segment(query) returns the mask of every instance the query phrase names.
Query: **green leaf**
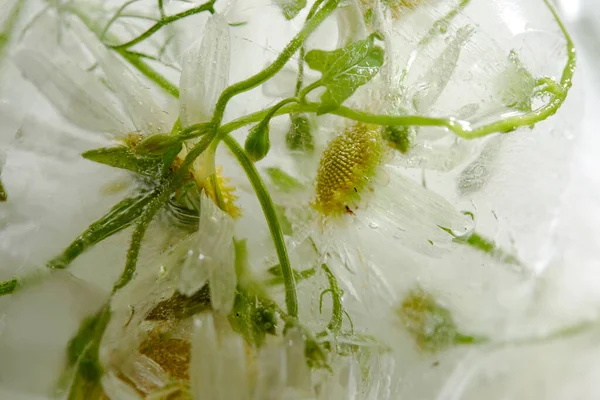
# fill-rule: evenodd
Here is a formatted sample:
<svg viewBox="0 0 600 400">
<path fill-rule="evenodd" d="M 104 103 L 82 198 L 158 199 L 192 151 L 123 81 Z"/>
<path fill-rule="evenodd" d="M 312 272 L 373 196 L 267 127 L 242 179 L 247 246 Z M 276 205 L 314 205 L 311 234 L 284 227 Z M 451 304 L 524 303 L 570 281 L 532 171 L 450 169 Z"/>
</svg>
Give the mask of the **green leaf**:
<svg viewBox="0 0 600 400">
<path fill-rule="evenodd" d="M 49 262 L 47 266 L 53 269 L 64 269 L 81 254 L 90 247 L 115 234 L 131 225 L 136 219 L 140 217 L 151 200 L 156 196 L 156 192 L 146 192 L 134 197 L 124 199 L 116 205 L 104 216 L 92 224 L 64 250 L 62 254 Z"/>
<path fill-rule="evenodd" d="M 0 282 L 0 296 L 7 295 L 12 293 L 16 287 L 18 283 L 16 279 L 13 279 L 9 280 Z"/>
<path fill-rule="evenodd" d="M 274 167 L 270 167 L 266 169 L 266 171 L 275 186 L 280 190 L 284 192 L 290 192 L 296 190 L 302 189 L 304 186 L 296 179 L 282 170 L 278 168 Z"/>
<path fill-rule="evenodd" d="M 314 141 L 311 132 L 309 119 L 305 115 L 299 114 L 293 114 L 290 116 L 291 120 L 291 125 L 290 129 L 286 135 L 286 143 L 289 150 L 296 151 L 300 151 L 306 153 L 312 153 L 314 149 Z"/>
<path fill-rule="evenodd" d="M 181 140 L 179 137 L 170 135 L 162 134 L 155 134 L 141 141 L 135 148 L 135 152 L 139 154 L 162 155 L 173 150 L 175 148 L 181 148 Z"/>
<path fill-rule="evenodd" d="M 67 349 L 67 368 L 63 373 L 59 381 L 59 390 L 58 397 L 66 397 L 63 392 L 68 392 L 68 399 L 84 399 L 99 398 L 103 392 L 101 384 L 101 379 L 104 372 L 99 360 L 99 346 L 107 325 L 110 320 L 111 314 L 109 306 L 104 306 L 99 312 L 83 321 L 77 333 L 69 342 Z"/>
<path fill-rule="evenodd" d="M 3 184 L 0 178 L 0 202 L 4 202 L 7 201 L 7 194 Z"/>
<path fill-rule="evenodd" d="M 499 88 L 500 95 L 503 103 L 506 107 L 512 108 L 519 111 L 528 112 L 532 111 L 532 101 L 536 86 L 536 80 L 520 60 L 516 51 L 512 50 L 509 54 L 508 59 L 508 65 L 504 71 L 497 80 L 496 84 Z"/>
<path fill-rule="evenodd" d="M 176 292 L 169 298 L 158 303 L 146 316 L 145 320 L 150 321 L 182 320 L 203 311 L 211 310 L 210 290 L 207 283 L 199 290 L 190 296 L 186 296 L 178 292 Z"/>
<path fill-rule="evenodd" d="M 449 310 L 439 304 L 433 296 L 420 288 L 416 288 L 405 299 L 397 312 L 408 331 L 415 339 L 417 344 L 422 350 L 434 352 L 443 350 L 454 345 L 463 344 L 475 344 L 484 341 L 484 339 L 458 333 L 458 329 Z"/>
<path fill-rule="evenodd" d="M 269 126 L 268 122 L 263 121 L 250 130 L 249 134 L 245 142 L 245 150 L 249 158 L 254 162 L 260 161 L 266 156 L 270 149 L 269 130 Z"/>
<path fill-rule="evenodd" d="M 370 81 L 378 72 L 384 61 L 384 49 L 374 45 L 376 34 L 372 34 L 366 39 L 352 43 L 344 48 L 332 51 L 312 50 L 306 54 L 305 59 L 309 67 L 322 73 L 321 82 L 327 89 L 320 99 L 322 103 L 316 114 L 320 115 L 335 110 L 361 86 Z"/>
<path fill-rule="evenodd" d="M 293 232 L 293 227 L 291 223 L 285 214 L 285 207 L 283 207 L 279 205 L 275 205 L 276 213 L 279 220 L 282 231 L 284 235 L 292 236 Z"/>
<path fill-rule="evenodd" d="M 521 264 L 517 257 L 514 256 L 497 246 L 493 241 L 482 236 L 476 233 L 473 233 L 465 237 L 455 237 L 454 242 L 469 246 L 479 251 L 486 253 L 502 262 L 512 264 L 519 265 Z"/>
<path fill-rule="evenodd" d="M 284 15 L 287 20 L 290 20 L 296 17 L 299 13 L 307 4 L 307 0 L 275 0 L 276 4 L 281 8 Z"/>
<path fill-rule="evenodd" d="M 83 158 L 99 163 L 117 168 L 128 170 L 146 176 L 155 177 L 160 174 L 163 165 L 161 156 L 138 155 L 129 148 L 124 146 L 116 146 L 118 147 L 104 148 L 90 150 L 82 154 Z"/>
</svg>

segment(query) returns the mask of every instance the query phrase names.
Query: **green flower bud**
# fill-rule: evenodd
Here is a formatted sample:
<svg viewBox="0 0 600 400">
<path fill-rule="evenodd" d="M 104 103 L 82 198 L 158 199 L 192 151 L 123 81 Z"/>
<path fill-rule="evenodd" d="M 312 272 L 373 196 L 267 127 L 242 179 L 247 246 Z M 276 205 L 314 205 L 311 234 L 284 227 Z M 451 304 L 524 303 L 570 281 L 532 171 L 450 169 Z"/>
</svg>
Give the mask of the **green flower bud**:
<svg viewBox="0 0 600 400">
<path fill-rule="evenodd" d="M 269 130 L 269 126 L 268 122 L 263 121 L 251 129 L 245 141 L 245 150 L 249 157 L 253 162 L 257 162 L 261 160 L 266 156 L 270 149 Z"/>
<path fill-rule="evenodd" d="M 291 115 L 291 126 L 286 136 L 286 144 L 289 149 L 295 151 L 301 151 L 307 153 L 311 153 L 314 149 L 314 142 L 311 134 L 310 123 L 309 119 L 304 115 L 299 115 Z"/>
</svg>

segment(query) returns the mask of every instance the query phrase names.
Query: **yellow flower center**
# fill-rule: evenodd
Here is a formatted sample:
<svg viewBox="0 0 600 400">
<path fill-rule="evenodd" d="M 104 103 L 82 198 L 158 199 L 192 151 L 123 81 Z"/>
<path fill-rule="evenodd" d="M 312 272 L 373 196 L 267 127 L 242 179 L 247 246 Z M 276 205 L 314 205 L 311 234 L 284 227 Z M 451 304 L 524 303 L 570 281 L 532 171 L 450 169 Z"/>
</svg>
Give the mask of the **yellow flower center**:
<svg viewBox="0 0 600 400">
<path fill-rule="evenodd" d="M 205 181 L 201 183 L 196 183 L 204 189 L 209 198 L 211 198 L 216 205 L 235 219 L 241 216 L 241 210 L 235 203 L 238 197 L 235 194 L 235 187 L 229 185 L 229 178 L 224 177 L 222 173 L 222 167 L 217 167 L 216 172 L 216 181 L 210 177 L 205 179 Z M 217 198 L 217 192 L 214 183 L 218 186 L 218 193 L 221 198 Z"/>
<path fill-rule="evenodd" d="M 368 186 L 383 158 L 384 146 L 378 127 L 362 124 L 356 124 L 332 140 L 321 156 L 320 164 L 317 175 L 315 208 L 325 216 L 337 216 L 345 214 L 352 214 L 357 205 L 361 195 Z"/>
</svg>

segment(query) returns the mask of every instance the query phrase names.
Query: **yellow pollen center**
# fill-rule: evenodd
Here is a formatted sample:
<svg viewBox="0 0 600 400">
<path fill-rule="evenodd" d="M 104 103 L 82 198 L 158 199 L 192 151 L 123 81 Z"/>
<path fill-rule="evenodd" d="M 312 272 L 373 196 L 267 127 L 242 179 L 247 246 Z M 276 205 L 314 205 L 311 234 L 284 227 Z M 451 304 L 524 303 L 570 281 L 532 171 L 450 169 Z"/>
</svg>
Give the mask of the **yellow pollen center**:
<svg viewBox="0 0 600 400">
<path fill-rule="evenodd" d="M 347 214 L 352 214 L 355 207 L 360 199 L 360 195 L 369 184 L 383 158 L 384 145 L 378 128 L 370 125 L 356 124 L 332 140 L 322 154 L 317 175 L 315 208 L 325 216 L 331 216 Z"/>
</svg>

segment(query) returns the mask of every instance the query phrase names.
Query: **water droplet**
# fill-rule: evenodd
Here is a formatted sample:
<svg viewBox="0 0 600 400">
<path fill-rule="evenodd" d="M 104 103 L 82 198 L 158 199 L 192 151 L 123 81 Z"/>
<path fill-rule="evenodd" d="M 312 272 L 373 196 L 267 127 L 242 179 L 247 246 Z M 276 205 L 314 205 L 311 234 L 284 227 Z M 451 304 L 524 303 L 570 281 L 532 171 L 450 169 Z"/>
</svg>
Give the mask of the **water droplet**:
<svg viewBox="0 0 600 400">
<path fill-rule="evenodd" d="M 370 228 L 375 230 L 379 228 L 379 225 L 373 221 L 370 221 L 368 225 Z"/>
</svg>

